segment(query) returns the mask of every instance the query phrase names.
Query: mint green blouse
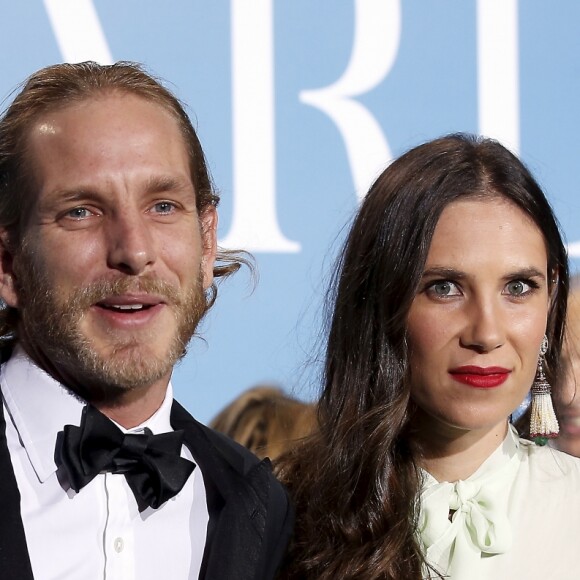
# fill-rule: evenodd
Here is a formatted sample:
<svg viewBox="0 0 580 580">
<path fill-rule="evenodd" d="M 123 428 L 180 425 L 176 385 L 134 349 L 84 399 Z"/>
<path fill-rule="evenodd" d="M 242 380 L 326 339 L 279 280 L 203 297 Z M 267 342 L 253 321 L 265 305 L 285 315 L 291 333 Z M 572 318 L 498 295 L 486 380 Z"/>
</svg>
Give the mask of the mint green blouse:
<svg viewBox="0 0 580 580">
<path fill-rule="evenodd" d="M 513 580 L 567 580 L 580 579 L 580 460 L 548 447 L 540 447 L 519 437 L 512 426 L 504 441 L 471 477 L 454 483 L 438 482 L 425 470 L 422 490 L 419 527 L 420 540 L 429 563 L 453 580 Z"/>
</svg>

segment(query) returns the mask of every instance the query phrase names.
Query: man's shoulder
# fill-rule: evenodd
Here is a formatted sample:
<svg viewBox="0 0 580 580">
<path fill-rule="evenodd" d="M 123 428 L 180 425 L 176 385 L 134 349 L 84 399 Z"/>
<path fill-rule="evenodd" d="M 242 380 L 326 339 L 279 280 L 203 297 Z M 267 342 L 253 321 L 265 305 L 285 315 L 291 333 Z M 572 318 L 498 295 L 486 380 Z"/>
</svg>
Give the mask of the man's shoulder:
<svg viewBox="0 0 580 580">
<path fill-rule="evenodd" d="M 246 448 L 225 435 L 195 420 L 197 427 L 214 449 L 218 453 L 235 469 L 244 475 L 248 474 L 254 468 L 262 461 Z M 268 461 L 264 463 L 269 465 Z"/>
<path fill-rule="evenodd" d="M 273 579 L 292 533 L 294 512 L 285 488 L 273 475 L 269 460 L 261 460 L 248 450 L 224 435 L 198 422 L 178 403 L 174 402 L 171 417 L 172 427 L 184 430 L 186 444 L 190 447 L 194 460 L 200 467 L 210 497 L 221 498 L 220 524 L 216 525 L 216 535 L 213 539 L 207 574 L 207 578 L 247 578 Z M 251 576 L 243 576 L 246 569 L 251 571 Z"/>
<path fill-rule="evenodd" d="M 172 412 L 172 425 L 177 429 L 184 429 L 186 442 L 190 447 L 193 443 L 192 453 L 195 460 L 197 455 L 204 455 L 196 459 L 202 460 L 211 455 L 212 462 L 226 463 L 229 467 L 242 476 L 246 476 L 261 466 L 267 467 L 266 471 L 271 472 L 269 460 L 261 460 L 246 448 L 224 435 L 199 422 L 184 409 L 178 402 L 174 401 Z"/>
<path fill-rule="evenodd" d="M 286 489 L 273 475 L 269 459 L 261 460 L 248 450 L 221 433 L 217 432 L 194 419 L 181 405 L 174 401 L 171 421 L 174 428 L 184 430 L 186 444 L 192 453 L 194 461 L 198 464 L 204 476 L 213 482 L 222 496 L 232 498 L 247 497 L 251 496 L 263 504 L 275 519 L 287 520 L 292 510 Z"/>
</svg>

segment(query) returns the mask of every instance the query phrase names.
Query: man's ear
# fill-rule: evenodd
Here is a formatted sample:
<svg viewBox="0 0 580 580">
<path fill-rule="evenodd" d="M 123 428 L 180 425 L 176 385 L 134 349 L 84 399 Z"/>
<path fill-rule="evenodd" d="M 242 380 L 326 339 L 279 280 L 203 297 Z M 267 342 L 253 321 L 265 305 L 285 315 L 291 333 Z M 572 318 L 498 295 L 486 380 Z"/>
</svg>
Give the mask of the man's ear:
<svg viewBox="0 0 580 580">
<path fill-rule="evenodd" d="M 9 307 L 18 308 L 18 297 L 16 289 L 15 277 L 13 269 L 13 254 L 11 249 L 11 245 L 9 241 L 9 233 L 5 228 L 0 228 L 0 297 Z"/>
<path fill-rule="evenodd" d="M 215 206 L 211 205 L 203 210 L 200 216 L 201 242 L 202 242 L 201 266 L 203 274 L 203 287 L 206 291 L 213 282 L 214 277 L 213 274 L 217 251 L 217 235 L 218 215 Z"/>
</svg>

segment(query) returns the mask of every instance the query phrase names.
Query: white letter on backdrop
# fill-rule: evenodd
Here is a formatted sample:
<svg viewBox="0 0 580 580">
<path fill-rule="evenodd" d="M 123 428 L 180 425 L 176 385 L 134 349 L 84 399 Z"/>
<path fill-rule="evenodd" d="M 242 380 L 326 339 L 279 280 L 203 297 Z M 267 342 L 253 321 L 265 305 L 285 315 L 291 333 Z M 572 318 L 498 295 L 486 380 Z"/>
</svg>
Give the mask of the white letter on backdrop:
<svg viewBox="0 0 580 580">
<path fill-rule="evenodd" d="M 580 256 L 580 241 L 575 241 L 577 242 L 572 242 L 568 243 L 567 248 L 569 257 L 574 258 L 579 258 Z"/>
<path fill-rule="evenodd" d="M 479 105 L 479 133 L 496 139 L 516 153 L 519 151 L 520 139 L 519 114 L 519 58 L 518 35 L 518 0 L 477 0 L 477 7 L 478 93 Z"/>
<path fill-rule="evenodd" d="M 401 32 L 401 11 L 400 0 L 355 0 L 355 26 L 353 47 L 350 60 L 344 73 L 336 82 L 322 89 L 301 91 L 300 96 L 301 101 L 319 109 L 328 115 L 336 125 L 343 138 L 357 194 L 361 199 L 377 175 L 392 159 L 391 152 L 380 126 L 371 113 L 363 105 L 352 99 L 371 90 L 381 82 L 391 69 L 397 55 Z"/>
<path fill-rule="evenodd" d="M 273 11 L 272 0 L 231 0 L 231 19 L 233 142 L 233 212 L 231 229 L 225 238 L 219 242 L 225 247 L 246 249 L 255 252 L 270 252 L 291 253 L 300 251 L 300 244 L 286 238 L 279 228 L 276 211 L 274 79 L 273 60 Z"/>
<path fill-rule="evenodd" d="M 106 38 L 103 32 L 98 15 L 91 0 L 44 0 L 44 4 L 62 56 L 64 61 L 74 63 L 89 60 L 93 60 L 103 64 L 111 64 L 113 61 Z"/>
</svg>

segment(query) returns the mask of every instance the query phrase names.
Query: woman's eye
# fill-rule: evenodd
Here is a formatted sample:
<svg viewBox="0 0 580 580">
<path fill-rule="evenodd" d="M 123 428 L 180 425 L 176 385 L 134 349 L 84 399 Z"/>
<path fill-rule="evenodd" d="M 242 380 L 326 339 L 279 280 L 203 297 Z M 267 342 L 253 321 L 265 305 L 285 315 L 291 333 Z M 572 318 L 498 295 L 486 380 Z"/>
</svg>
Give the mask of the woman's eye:
<svg viewBox="0 0 580 580">
<path fill-rule="evenodd" d="M 430 285 L 429 292 L 436 297 L 441 297 L 456 296 L 460 294 L 458 287 L 452 282 L 448 281 L 442 281 L 440 282 L 436 282 Z"/>
<path fill-rule="evenodd" d="M 514 296 L 519 296 L 527 294 L 531 290 L 531 286 L 527 283 L 520 280 L 509 282 L 506 286 L 506 290 L 509 295 Z"/>
</svg>

